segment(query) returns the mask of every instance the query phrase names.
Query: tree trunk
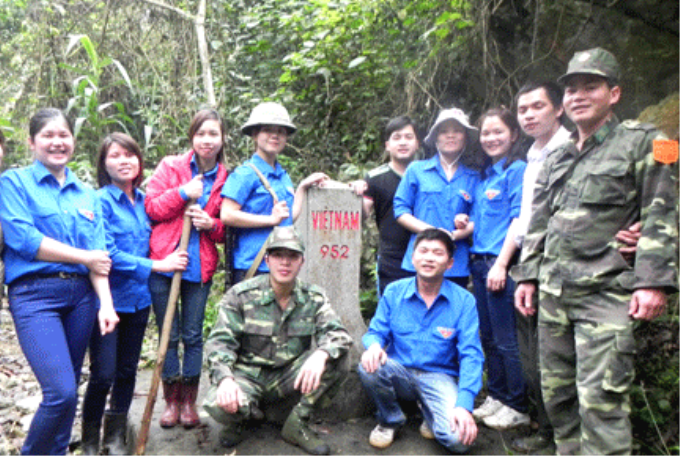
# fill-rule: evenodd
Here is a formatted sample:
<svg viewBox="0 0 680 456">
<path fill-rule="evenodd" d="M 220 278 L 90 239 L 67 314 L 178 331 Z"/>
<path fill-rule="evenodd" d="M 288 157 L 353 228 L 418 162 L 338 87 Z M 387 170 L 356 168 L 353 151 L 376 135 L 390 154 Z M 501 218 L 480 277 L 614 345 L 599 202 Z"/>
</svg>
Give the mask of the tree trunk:
<svg viewBox="0 0 680 456">
<path fill-rule="evenodd" d="M 213 85 L 213 81 L 209 58 L 209 54 L 206 37 L 205 28 L 206 0 L 200 0 L 197 14 L 193 15 L 182 10 L 161 0 L 144 0 L 146 3 L 175 12 L 182 18 L 193 22 L 195 28 L 196 34 L 199 57 L 201 62 L 203 85 L 208 104 L 212 107 L 216 107 L 216 100 Z"/>
</svg>

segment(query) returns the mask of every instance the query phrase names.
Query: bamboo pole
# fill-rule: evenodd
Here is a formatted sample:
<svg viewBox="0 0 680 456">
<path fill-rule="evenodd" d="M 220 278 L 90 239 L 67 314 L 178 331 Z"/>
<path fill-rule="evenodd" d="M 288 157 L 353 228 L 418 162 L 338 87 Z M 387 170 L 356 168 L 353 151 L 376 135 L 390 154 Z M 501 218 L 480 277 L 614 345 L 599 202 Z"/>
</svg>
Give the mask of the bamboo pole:
<svg viewBox="0 0 680 456">
<path fill-rule="evenodd" d="M 156 365 L 153 375 L 143 416 L 138 436 L 135 454 L 140 455 L 144 454 L 159 385 L 162 371 L 169 342 L 173 319 L 175 314 L 177 303 L 179 297 L 182 275 L 182 271 L 176 271 L 172 277 L 171 288 L 163 324 L 163 328 L 158 349 Z M 187 251 L 192 225 L 192 220 L 185 212 L 183 223 L 183 227 L 179 246 L 179 250 Z M 190 201 L 187 207 L 192 205 L 194 201 Z"/>
</svg>

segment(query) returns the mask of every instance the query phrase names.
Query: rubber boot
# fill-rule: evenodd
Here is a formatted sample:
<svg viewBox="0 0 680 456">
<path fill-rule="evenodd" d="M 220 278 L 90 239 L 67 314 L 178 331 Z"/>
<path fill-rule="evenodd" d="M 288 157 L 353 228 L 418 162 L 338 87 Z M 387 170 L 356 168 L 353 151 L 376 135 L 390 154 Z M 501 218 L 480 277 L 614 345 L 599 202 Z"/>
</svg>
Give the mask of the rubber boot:
<svg viewBox="0 0 680 456">
<path fill-rule="evenodd" d="M 103 447 L 107 450 L 107 454 L 112 455 L 127 455 L 125 438 L 127 431 L 127 414 L 117 413 L 111 413 L 107 412 L 104 416 L 104 424 Z"/>
<path fill-rule="evenodd" d="M 166 407 L 160 419 L 160 426 L 164 428 L 171 428 L 177 425 L 179 421 L 179 406 L 182 383 L 179 381 L 169 382 L 163 381 L 164 398 L 166 402 Z"/>
<path fill-rule="evenodd" d="M 289 443 L 298 446 L 308 453 L 314 455 L 330 455 L 330 448 L 327 444 L 317 437 L 315 432 L 309 426 L 309 419 L 312 411 L 297 404 L 293 409 L 284 424 L 281 435 L 284 440 Z"/>
<path fill-rule="evenodd" d="M 196 401 L 198 393 L 200 377 L 189 379 L 185 379 L 182 384 L 180 414 L 180 423 L 187 429 L 193 428 L 198 426 L 202 423 L 196 409 Z"/>
<path fill-rule="evenodd" d="M 100 430 L 101 422 L 83 422 L 82 427 L 81 450 L 83 455 L 98 455 L 100 451 Z"/>
</svg>

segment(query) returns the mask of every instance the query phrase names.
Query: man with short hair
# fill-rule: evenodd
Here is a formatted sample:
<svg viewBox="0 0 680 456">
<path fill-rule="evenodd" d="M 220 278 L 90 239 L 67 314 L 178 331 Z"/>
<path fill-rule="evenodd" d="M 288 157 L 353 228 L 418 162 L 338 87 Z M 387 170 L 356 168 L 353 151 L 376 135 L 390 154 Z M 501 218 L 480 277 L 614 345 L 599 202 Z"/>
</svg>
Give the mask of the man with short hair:
<svg viewBox="0 0 680 456">
<path fill-rule="evenodd" d="M 398 429 L 405 423 L 406 418 L 399 405 L 398 400 L 418 400 L 424 419 L 419 431 L 423 437 L 436 440 L 450 451 L 464 453 L 476 439 L 477 427 L 471 412 L 482 383 L 483 354 L 479 334 L 479 325 L 475 301 L 471 293 L 454 283 L 444 279 L 444 273 L 452 265 L 455 246 L 450 234 L 442 229 L 430 228 L 422 231 L 416 236 L 412 260 L 417 277 L 403 279 L 392 283 L 387 287 L 363 340 L 366 350 L 362 355 L 358 370 L 361 381 L 378 408 L 378 424 L 370 434 L 369 443 L 376 448 L 386 448 L 390 446 Z"/>
<path fill-rule="evenodd" d="M 213 418 L 224 426 L 220 436 L 221 445 L 232 448 L 244 439 L 248 421 L 264 418 L 260 408 L 264 404 L 292 397 L 301 397 L 283 425 L 282 438 L 311 454 L 330 454 L 330 447 L 317 437 L 309 426 L 309 420 L 313 411 L 329 403 L 349 371 L 347 354 L 352 344 L 352 339 L 331 307 L 323 288 L 300 281 L 297 277 L 304 262 L 304 245 L 293 227 L 275 227 L 269 241 L 265 258 L 269 273 L 242 282 L 228 290 L 219 306 L 218 319 L 205 345 L 210 369 L 211 386 L 207 394 L 204 407 Z M 312 338 L 315 342 L 316 349 L 312 349 Z"/>
<path fill-rule="evenodd" d="M 363 195 L 363 213 L 365 217 L 374 211 L 380 239 L 378 254 L 378 278 L 379 296 L 383 294 L 387 285 L 399 279 L 413 276 L 412 272 L 404 270 L 401 266 L 407 248 L 411 233 L 395 220 L 393 208 L 393 200 L 398 186 L 409 164 L 415 159 L 419 146 L 415 122 L 409 116 L 400 116 L 390 120 L 386 125 L 383 136 L 384 140 L 385 152 L 389 157 L 389 162 L 369 171 L 363 181 L 355 181 L 350 184 L 358 194 Z"/>
<path fill-rule="evenodd" d="M 514 303 L 521 314 L 532 315 L 537 310 L 532 302 L 538 285 L 540 290 L 539 335 L 543 398 L 552 425 L 559 454 L 630 454 L 632 447 L 629 392 L 634 375 L 634 320 L 652 320 L 664 311 L 668 293 L 677 291 L 677 143 L 668 141 L 652 126 L 630 121 L 620 123 L 612 109 L 620 99 L 619 66 L 614 56 L 604 49 L 596 48 L 574 54 L 566 73 L 558 80 L 566 86 L 563 102 L 566 114 L 578 128 L 568 142 L 549 156 L 538 177 L 533 202 L 534 211 L 523 247 L 521 262 L 512 273 L 518 284 Z M 632 267 L 622 256 L 615 238 L 617 232 L 637 221 L 641 222 L 641 235 Z"/>
<path fill-rule="evenodd" d="M 307 188 L 329 178 L 325 173 L 314 173 L 301 181 L 296 192 L 290 178 L 277 159 L 287 145 L 288 138 L 296 132 L 297 128 L 293 123 L 285 107 L 276 102 L 265 102 L 257 105 L 251 113 L 248 120 L 241 128 L 242 133 L 252 138 L 254 149 L 254 155 L 230 174 L 221 192 L 223 199 L 221 210 L 221 220 L 227 225 L 235 228 L 235 243 L 233 253 L 234 284 L 243 280 L 271 232 L 274 226 L 291 226 L 299 214 Z M 261 262 L 256 268 L 256 274 L 266 273 L 268 269 L 265 263 Z M 271 188 L 271 192 L 267 188 L 260 175 L 264 177 Z M 272 192 L 277 196 L 278 202 L 273 201 Z"/>
<path fill-rule="evenodd" d="M 536 179 L 546 158 L 569 139 L 569 132 L 561 125 L 562 107 L 562 90 L 557 83 L 544 81 L 526 83 L 519 91 L 515 99 L 516 101 L 518 122 L 525 133 L 535 139 L 527 154 L 527 166 L 524 174 L 522 200 L 520 215 L 511 228 L 518 246 L 520 247 L 528 229 L 531 213 L 531 206 Z M 532 452 L 545 448 L 553 443 L 553 432 L 542 399 L 540 380 L 538 336 L 536 315 L 520 316 L 516 320 L 517 334 L 523 371 L 532 418 L 539 425 L 534 435 L 517 438 L 510 443 L 517 451 Z"/>
</svg>

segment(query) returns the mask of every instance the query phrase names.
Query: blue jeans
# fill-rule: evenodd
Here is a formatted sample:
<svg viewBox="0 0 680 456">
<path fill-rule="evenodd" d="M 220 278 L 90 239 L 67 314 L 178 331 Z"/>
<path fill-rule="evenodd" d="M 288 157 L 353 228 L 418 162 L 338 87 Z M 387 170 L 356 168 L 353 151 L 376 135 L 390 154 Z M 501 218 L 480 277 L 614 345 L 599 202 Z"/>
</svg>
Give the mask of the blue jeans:
<svg viewBox="0 0 680 456">
<path fill-rule="evenodd" d="M 96 318 L 98 304 L 89 279 L 85 275 L 75 278 L 65 279 L 59 278 L 19 279 L 9 286 L 9 305 L 14 321 L 19 343 L 42 389 L 43 399 L 33 419 L 22 449 L 22 454 L 66 454 L 77 405 L 77 391 L 81 369 L 89 338 Z"/>
<path fill-rule="evenodd" d="M 517 339 L 515 321 L 514 296 L 515 283 L 508 275 L 505 289 L 499 292 L 492 292 L 487 290 L 486 283 L 488 274 L 496 259 L 495 256 L 485 255 L 474 258 L 471 263 L 471 270 L 473 279 L 474 295 L 476 299 L 479 318 L 481 339 L 486 358 L 487 372 L 487 387 L 490 395 L 504 404 L 522 413 L 526 413 L 525 387 Z"/>
<path fill-rule="evenodd" d="M 444 373 L 428 372 L 404 367 L 400 363 L 388 358 L 387 362 L 372 373 L 365 371 L 362 365 L 358 364 L 358 373 L 361 381 L 368 394 L 374 402 L 378 410 L 377 416 L 379 423 L 388 427 L 397 428 L 406 423 L 406 418 L 398 402 L 399 399 L 419 402 L 424 418 L 434 433 L 436 440 L 450 451 L 457 453 L 467 452 L 468 446 L 461 444 L 457 431 L 452 431 L 448 412 L 455 407 L 458 393 L 458 386 L 455 378 Z"/>
<path fill-rule="evenodd" d="M 118 313 L 119 322 L 113 332 L 102 337 L 100 331 L 93 331 L 89 344 L 90 356 L 90 377 L 83 403 L 83 422 L 101 423 L 108 394 L 111 390 L 111 396 L 109 410 L 116 414 L 127 414 L 133 398 L 138 363 L 150 311 L 150 306 L 132 313 Z"/>
<path fill-rule="evenodd" d="M 203 348 L 203 324 L 206 304 L 212 281 L 203 284 L 182 280 L 180 290 L 180 300 L 173 320 L 168 348 L 162 374 L 163 381 L 172 382 L 182 377 L 186 379 L 195 379 L 200 377 L 202 364 Z M 161 333 L 167 307 L 172 278 L 156 273 L 152 273 L 149 279 L 149 288 L 151 293 L 153 307 L 158 327 Z M 183 361 L 181 371 L 178 350 L 180 334 L 184 348 Z"/>
</svg>

